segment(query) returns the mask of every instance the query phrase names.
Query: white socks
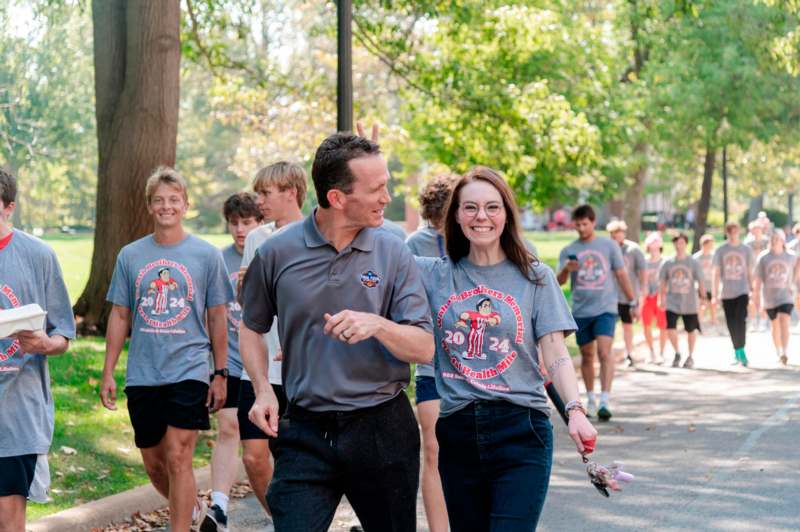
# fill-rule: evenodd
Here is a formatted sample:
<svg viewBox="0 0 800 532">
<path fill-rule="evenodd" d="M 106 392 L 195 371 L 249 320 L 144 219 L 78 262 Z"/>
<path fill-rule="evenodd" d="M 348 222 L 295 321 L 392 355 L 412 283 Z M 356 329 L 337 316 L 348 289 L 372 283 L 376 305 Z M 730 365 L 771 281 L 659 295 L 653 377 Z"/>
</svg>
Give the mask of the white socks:
<svg viewBox="0 0 800 532">
<path fill-rule="evenodd" d="M 587 402 L 590 404 L 594 404 L 595 402 L 595 393 L 592 391 L 588 391 L 587 394 Z"/>
<path fill-rule="evenodd" d="M 218 491 L 212 491 L 211 496 L 212 505 L 218 505 L 226 515 L 228 511 L 228 507 L 229 497 L 223 493 Z"/>
<path fill-rule="evenodd" d="M 608 405 L 609 401 L 609 392 L 603 391 L 602 391 L 600 395 L 600 405 Z"/>
</svg>

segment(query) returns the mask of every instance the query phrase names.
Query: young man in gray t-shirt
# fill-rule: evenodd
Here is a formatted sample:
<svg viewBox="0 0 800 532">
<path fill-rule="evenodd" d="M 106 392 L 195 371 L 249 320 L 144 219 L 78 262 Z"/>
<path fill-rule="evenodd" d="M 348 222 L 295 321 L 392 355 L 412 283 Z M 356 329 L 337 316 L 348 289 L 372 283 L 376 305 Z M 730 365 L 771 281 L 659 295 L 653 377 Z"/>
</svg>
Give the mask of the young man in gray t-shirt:
<svg viewBox="0 0 800 532">
<path fill-rule="evenodd" d="M 611 419 L 610 395 L 615 369 L 612 353 L 612 346 L 618 310 L 617 282 L 629 304 L 634 301 L 635 295 L 627 273 L 619 245 L 610 238 L 595 235 L 595 214 L 590 205 L 583 205 L 573 210 L 573 222 L 580 237 L 560 252 L 558 282 L 563 285 L 570 279 L 573 303 L 572 312 L 578 327 L 576 338 L 582 357 L 581 371 L 587 392 L 587 409 L 590 415 L 596 415 L 603 421 Z M 600 408 L 596 409 L 594 386 L 594 371 L 595 343 L 600 360 L 600 377 L 601 385 Z"/>
<path fill-rule="evenodd" d="M 60 267 L 52 249 L 41 240 L 11 227 L 11 217 L 16 206 L 17 179 L 0 169 L 0 311 L 36 304 L 47 312 L 43 329 L 21 331 L 10 337 L 0 337 L 0 397 L 2 401 L 0 412 L 0 517 L 4 530 L 25 531 L 26 500 L 46 502 L 49 479 L 47 456 L 54 429 L 54 408 L 47 357 L 63 353 L 69 348 L 69 340 L 75 337 L 75 323 Z"/>
<path fill-rule="evenodd" d="M 187 185 L 183 177 L 171 168 L 159 167 L 148 179 L 145 190 L 147 206 L 154 223 L 154 233 L 125 246 L 119 253 L 106 300 L 113 304 L 106 333 L 106 353 L 101 389 L 101 400 L 105 408 L 116 409 L 116 385 L 113 374 L 129 329 L 131 334 L 126 371 L 126 393 L 135 442 L 141 452 L 146 471 L 157 491 L 169 500 L 171 530 L 187 530 L 205 516 L 205 505 L 197 499 L 192 457 L 199 430 L 209 430 L 209 407 L 214 413 L 225 404 L 228 372 L 227 363 L 227 306 L 233 299 L 233 291 L 220 251 L 210 244 L 185 232 L 182 221 L 188 209 Z M 209 350 L 213 353 L 215 370 L 209 387 Z"/>
<path fill-rule="evenodd" d="M 668 336 L 675 352 L 673 363 L 673 367 L 680 367 L 681 357 L 678 344 L 677 325 L 678 318 L 681 318 L 687 335 L 688 355 L 683 367 L 690 369 L 694 367 L 693 356 L 697 333 L 700 329 L 698 314 L 699 306 L 699 300 L 705 293 L 705 286 L 702 269 L 698 261 L 687 253 L 688 237 L 685 233 L 680 233 L 672 239 L 677 255 L 665 261 L 659 272 L 661 307 L 666 308 L 667 330 Z"/>
<path fill-rule="evenodd" d="M 623 330 L 623 337 L 629 366 L 634 366 L 635 364 L 632 354 L 634 346 L 633 341 L 633 322 L 639 315 L 643 306 L 643 301 L 647 291 L 647 266 L 645 257 L 640 247 L 634 242 L 626 239 L 627 225 L 623 220 L 614 220 L 607 225 L 606 229 L 611 237 L 620 247 L 628 276 L 633 288 L 635 296 L 632 301 L 628 301 L 621 287 L 617 282 L 618 312 Z"/>
<path fill-rule="evenodd" d="M 712 288 L 712 299 L 716 301 L 721 299 L 727 324 L 734 350 L 734 354 L 736 362 L 746 366 L 748 362 L 745 352 L 746 334 L 746 324 L 749 300 L 753 282 L 753 270 L 755 263 L 752 248 L 741 243 L 739 238 L 740 228 L 736 222 L 729 222 L 725 228 L 727 239 L 725 243 L 716 249 L 713 260 L 714 270 L 714 278 Z M 722 290 L 720 294 L 720 283 Z"/>
</svg>

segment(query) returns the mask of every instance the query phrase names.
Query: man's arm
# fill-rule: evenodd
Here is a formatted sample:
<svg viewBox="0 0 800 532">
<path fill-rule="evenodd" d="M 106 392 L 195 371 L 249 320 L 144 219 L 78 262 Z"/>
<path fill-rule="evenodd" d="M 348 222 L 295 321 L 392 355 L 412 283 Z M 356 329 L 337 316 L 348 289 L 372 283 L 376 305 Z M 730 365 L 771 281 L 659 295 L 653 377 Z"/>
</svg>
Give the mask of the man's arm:
<svg viewBox="0 0 800 532">
<path fill-rule="evenodd" d="M 658 308 L 663 309 L 667 308 L 666 307 L 667 283 L 663 278 L 659 283 L 659 295 Z"/>
<path fill-rule="evenodd" d="M 712 285 L 712 301 L 718 301 L 718 297 L 720 280 L 721 274 L 719 266 L 713 266 Z"/>
<path fill-rule="evenodd" d="M 755 276 L 753 283 L 753 289 L 754 303 L 756 312 L 760 312 L 761 308 L 761 296 L 760 298 L 761 290 L 761 280 L 759 276 Z"/>
<path fill-rule="evenodd" d="M 626 269 L 623 267 L 614 271 L 615 276 L 626 297 L 629 301 L 633 301 L 635 295 L 629 278 Z"/>
<path fill-rule="evenodd" d="M 57 334 L 49 337 L 44 330 L 37 330 L 33 331 L 22 331 L 14 336 L 19 341 L 21 350 L 26 353 L 33 353 L 47 355 L 58 355 L 64 353 L 68 348 L 69 344 L 69 340 L 64 336 Z"/>
<path fill-rule="evenodd" d="M 208 327 L 215 368 L 220 369 L 227 367 L 228 353 L 227 320 L 227 304 L 220 304 L 208 308 L 207 313 Z M 206 406 L 211 408 L 211 412 L 216 412 L 225 404 L 227 391 L 226 380 L 223 376 L 215 374 L 209 388 Z"/>
<path fill-rule="evenodd" d="M 125 340 L 130 329 L 131 317 L 131 310 L 127 307 L 114 304 L 110 313 L 106 333 L 106 348 L 100 395 L 103 406 L 111 410 L 116 410 L 116 382 L 114 378 L 114 371 L 118 362 Z"/>
<path fill-rule="evenodd" d="M 245 368 L 252 381 L 256 399 L 248 415 L 249 419 L 268 436 L 277 437 L 278 427 L 278 402 L 268 378 L 268 367 L 267 363 L 268 351 L 261 334 L 250 329 L 242 321 L 239 332 L 239 343 L 240 353 Z"/>
<path fill-rule="evenodd" d="M 410 363 L 430 363 L 435 352 L 433 334 L 417 326 L 399 324 L 375 314 L 345 310 L 333 315 L 325 314 L 326 325 L 323 332 L 346 343 L 353 344 L 374 337 L 399 360 Z"/>
</svg>

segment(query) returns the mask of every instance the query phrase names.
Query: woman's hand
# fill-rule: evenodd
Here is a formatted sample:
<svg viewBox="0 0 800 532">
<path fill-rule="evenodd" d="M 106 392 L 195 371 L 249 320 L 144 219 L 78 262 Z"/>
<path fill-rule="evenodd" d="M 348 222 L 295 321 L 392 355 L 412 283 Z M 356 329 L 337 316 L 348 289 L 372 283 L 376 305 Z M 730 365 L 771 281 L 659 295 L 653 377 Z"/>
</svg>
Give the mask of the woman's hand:
<svg viewBox="0 0 800 532">
<path fill-rule="evenodd" d="M 572 439 L 575 443 L 579 454 L 584 455 L 589 454 L 593 451 L 597 437 L 597 431 L 588 420 L 583 412 L 579 410 L 572 410 L 570 413 L 568 426 L 569 434 Z"/>
</svg>

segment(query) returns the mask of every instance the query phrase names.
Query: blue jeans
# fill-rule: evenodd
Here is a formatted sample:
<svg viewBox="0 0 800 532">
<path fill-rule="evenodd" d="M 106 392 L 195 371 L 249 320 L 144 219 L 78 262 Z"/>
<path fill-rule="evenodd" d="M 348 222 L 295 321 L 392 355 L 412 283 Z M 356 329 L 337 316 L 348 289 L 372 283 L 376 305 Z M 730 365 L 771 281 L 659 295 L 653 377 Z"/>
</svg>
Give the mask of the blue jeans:
<svg viewBox="0 0 800 532">
<path fill-rule="evenodd" d="M 535 530 L 546 497 L 551 469 L 553 444 L 552 429 L 548 416 L 540 411 L 499 401 L 476 401 L 466 408 L 438 420 L 435 431 L 440 445 L 439 468 L 452 532 L 484 531 L 489 532 L 530 532 Z"/>
</svg>

